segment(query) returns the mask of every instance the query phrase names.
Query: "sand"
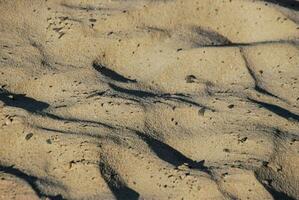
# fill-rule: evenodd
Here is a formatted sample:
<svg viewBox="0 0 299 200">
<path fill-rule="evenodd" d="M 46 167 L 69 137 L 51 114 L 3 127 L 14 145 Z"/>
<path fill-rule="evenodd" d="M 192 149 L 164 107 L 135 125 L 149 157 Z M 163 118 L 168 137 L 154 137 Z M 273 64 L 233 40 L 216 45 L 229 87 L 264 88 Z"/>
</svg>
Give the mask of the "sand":
<svg viewBox="0 0 299 200">
<path fill-rule="evenodd" d="M 147 200 L 182 199 L 188 200 L 211 199 L 285 199 L 299 199 L 299 0 L 270 0 L 266 1 L 250 0 L 0 0 L 0 199 L 34 200 L 39 199 L 57 200 L 62 199 L 80 200 L 87 199 Z"/>
</svg>

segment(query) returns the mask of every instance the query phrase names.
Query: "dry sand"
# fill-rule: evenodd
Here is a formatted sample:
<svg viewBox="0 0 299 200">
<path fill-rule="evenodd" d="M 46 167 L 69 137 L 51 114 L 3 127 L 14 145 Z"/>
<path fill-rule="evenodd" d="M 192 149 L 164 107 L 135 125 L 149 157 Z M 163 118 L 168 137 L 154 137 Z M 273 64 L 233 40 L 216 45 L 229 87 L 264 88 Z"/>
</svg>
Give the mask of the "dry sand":
<svg viewBox="0 0 299 200">
<path fill-rule="evenodd" d="M 154 199 L 158 200 L 171 199 L 199 200 L 212 199 L 299 199 L 299 7 L 299 0 L 270 0 L 266 1 L 240 0 L 0 0 L 0 200 L 71 199 L 77 200 L 90 199 Z"/>
</svg>

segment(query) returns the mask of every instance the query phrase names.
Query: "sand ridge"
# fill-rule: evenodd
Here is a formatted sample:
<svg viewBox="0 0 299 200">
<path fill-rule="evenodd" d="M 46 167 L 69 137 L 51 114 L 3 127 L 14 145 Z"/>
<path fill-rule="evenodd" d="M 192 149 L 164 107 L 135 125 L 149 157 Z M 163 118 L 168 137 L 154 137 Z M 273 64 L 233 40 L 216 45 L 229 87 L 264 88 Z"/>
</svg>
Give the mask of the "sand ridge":
<svg viewBox="0 0 299 200">
<path fill-rule="evenodd" d="M 112 0 L 29 0 L 23 1 L 0 0 L 0 192 L 0 199 L 196 199 L 299 199 L 299 193 L 299 142 L 299 48 L 298 1 L 259 0 Z"/>
</svg>

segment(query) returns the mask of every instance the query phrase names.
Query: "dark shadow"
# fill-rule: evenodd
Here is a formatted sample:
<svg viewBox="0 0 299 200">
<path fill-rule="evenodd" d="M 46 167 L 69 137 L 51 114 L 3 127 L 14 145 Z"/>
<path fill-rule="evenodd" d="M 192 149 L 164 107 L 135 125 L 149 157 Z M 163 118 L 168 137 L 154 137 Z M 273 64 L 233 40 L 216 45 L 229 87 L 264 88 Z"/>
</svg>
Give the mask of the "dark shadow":
<svg viewBox="0 0 299 200">
<path fill-rule="evenodd" d="M 258 92 L 262 94 L 270 96 L 276 98 L 280 99 L 281 98 L 271 93 L 265 89 L 261 88 L 259 85 L 255 85 L 254 89 Z"/>
<path fill-rule="evenodd" d="M 108 163 L 101 161 L 99 165 L 100 172 L 103 178 L 107 184 L 111 191 L 114 195 L 117 200 L 138 200 L 140 195 L 138 195 L 140 194 L 127 186 L 126 185 L 122 179 L 113 168 L 109 166 Z"/>
<path fill-rule="evenodd" d="M 256 178 L 266 190 L 270 193 L 274 200 L 295 200 L 295 198 L 291 197 L 287 194 L 283 192 L 279 191 L 278 191 L 274 188 L 273 187 L 271 184 L 272 184 L 272 180 L 268 179 L 269 180 L 265 179 L 264 180 L 263 182 L 259 177 L 258 173 L 256 172 L 254 173 Z M 265 181 L 267 182 L 264 182 Z"/>
<path fill-rule="evenodd" d="M 49 107 L 49 104 L 41 101 L 38 101 L 32 98 L 24 96 L 26 95 L 24 94 L 16 94 L 6 91 L 0 90 L 0 101 L 2 101 L 6 104 L 5 105 L 13 107 L 21 108 L 28 111 L 33 113 L 39 111 L 41 111 Z"/>
<path fill-rule="evenodd" d="M 240 47 L 240 52 L 243 59 L 248 72 L 254 81 L 255 85 L 254 89 L 258 92 L 262 94 L 270 96 L 282 100 L 282 99 L 275 95 L 265 89 L 266 88 L 261 87 L 259 79 L 257 77 L 255 72 L 250 65 L 246 55 L 245 54 L 242 47 L 241 49 Z"/>
<path fill-rule="evenodd" d="M 93 65 L 92 65 L 95 70 L 99 72 L 104 76 L 105 76 L 113 80 L 120 82 L 129 83 L 129 82 L 134 83 L 138 82 L 136 80 L 132 80 L 125 77 L 110 69 L 100 64 L 94 62 Z"/>
<path fill-rule="evenodd" d="M 69 131 L 62 130 L 49 128 L 38 126 L 34 127 L 42 130 L 51 132 L 60 133 L 66 135 L 74 135 L 79 136 L 83 138 L 85 137 L 98 139 L 103 140 L 110 140 L 119 145 L 120 145 L 120 143 L 117 136 L 110 134 L 112 135 L 104 135 L 106 136 L 91 134 L 93 133 L 85 133 Z"/>
<path fill-rule="evenodd" d="M 159 96 L 154 93 L 138 90 L 132 90 L 124 88 L 119 87 L 111 83 L 109 83 L 109 86 L 114 90 L 118 92 L 123 93 L 137 97 L 142 98 L 149 98 L 147 97 L 153 98 Z"/>
<path fill-rule="evenodd" d="M 281 107 L 276 105 L 263 102 L 258 101 L 253 99 L 247 98 L 254 103 L 255 103 L 276 114 L 284 118 L 289 120 L 292 119 L 298 121 L 299 121 L 299 115 L 293 113 Z"/>
<path fill-rule="evenodd" d="M 212 30 L 209 30 L 202 27 L 194 27 L 194 32 L 195 32 L 200 36 L 205 38 L 206 42 L 207 43 L 203 46 L 219 46 L 224 45 L 222 46 L 230 45 L 233 43 L 226 37 L 220 34 L 219 33 Z M 202 42 L 197 42 L 199 47 L 200 45 L 201 47 L 200 43 Z"/>
<path fill-rule="evenodd" d="M 118 134 L 114 132 L 112 132 L 109 134 L 102 135 L 98 135 L 94 133 L 83 132 L 79 132 L 67 131 L 63 130 L 55 129 L 39 126 L 35 126 L 35 128 L 45 131 L 47 131 L 55 133 L 59 133 L 65 135 L 73 135 L 82 138 L 92 138 L 103 141 L 103 140 L 108 141 L 108 140 L 116 144 L 121 146 L 122 144 L 121 139 L 120 139 Z M 96 144 L 98 144 L 97 142 Z"/>
<path fill-rule="evenodd" d="M 293 0 L 265 0 L 263 1 L 279 5 L 280 6 L 294 10 L 298 11 L 299 9 L 299 1 Z"/>
<path fill-rule="evenodd" d="M 167 100 L 175 100 L 185 103 L 193 105 L 199 107 L 205 108 L 206 110 L 210 110 L 214 112 L 215 112 L 215 110 L 206 106 L 203 105 L 187 99 L 180 97 L 178 97 L 173 95 L 167 94 L 165 94 L 160 97 Z"/>
<path fill-rule="evenodd" d="M 39 126 L 36 126 L 36 128 L 46 131 L 59 133 L 67 135 L 75 135 L 83 137 L 88 137 L 92 138 L 103 139 L 103 137 L 97 135 L 93 135 L 89 133 L 81 133 L 70 131 L 61 130 L 57 129 L 48 128 Z"/>
<path fill-rule="evenodd" d="M 144 140 L 155 153 L 159 158 L 167 162 L 176 167 L 186 164 L 190 167 L 189 168 L 195 169 L 211 174 L 210 170 L 205 166 L 204 165 L 205 160 L 199 161 L 195 161 L 187 157 L 172 147 L 158 140 L 144 134 L 140 132 L 136 131 L 136 134 Z"/>
<path fill-rule="evenodd" d="M 97 91 L 93 93 L 86 97 L 86 99 L 87 99 L 98 96 L 102 96 L 108 91 Z"/>
<path fill-rule="evenodd" d="M 109 86 L 114 90 L 117 92 L 123 93 L 129 95 L 139 98 L 158 98 L 168 100 L 174 100 L 189 104 L 199 107 L 203 107 L 209 110 L 214 111 L 216 111 L 215 110 L 190 100 L 186 99 L 187 96 L 183 94 L 179 93 L 173 94 L 167 93 L 161 94 L 157 94 L 150 92 L 138 90 L 133 90 L 120 87 L 115 85 L 111 83 L 109 83 Z"/>
<path fill-rule="evenodd" d="M 17 177 L 18 178 L 22 179 L 24 181 L 29 184 L 39 198 L 46 197 L 50 199 L 51 200 L 63 200 L 65 199 L 61 196 L 63 195 L 54 195 L 56 196 L 47 195 L 43 194 L 38 187 L 38 186 L 36 182 L 38 181 L 38 178 L 34 177 L 35 176 L 28 175 L 18 169 L 17 169 L 12 166 L 9 167 L 3 166 L 0 165 L 0 172 L 3 172 Z"/>
<path fill-rule="evenodd" d="M 85 5 L 75 5 L 64 3 L 60 3 L 60 5 L 64 7 L 70 9 L 79 10 L 88 11 L 86 12 L 91 11 L 120 11 L 116 8 L 110 7 L 101 7 L 95 6 L 91 4 Z"/>
<path fill-rule="evenodd" d="M 213 48 L 222 47 L 226 48 L 235 47 L 248 47 L 260 45 L 271 44 L 296 44 L 299 42 L 295 40 L 297 39 L 293 40 L 279 40 L 259 41 L 248 43 L 233 43 L 235 42 L 230 43 L 220 44 L 202 45 L 198 45 L 198 47 Z"/>
<path fill-rule="evenodd" d="M 64 118 L 60 116 L 50 113 L 44 112 L 40 112 L 37 114 L 43 115 L 55 120 L 59 120 L 64 121 L 78 123 L 87 123 L 94 124 L 105 127 L 106 128 L 114 129 L 116 128 L 108 124 L 96 121 L 88 120 L 84 120 L 73 118 Z"/>
<path fill-rule="evenodd" d="M 276 190 L 271 187 L 265 186 L 264 184 L 264 186 L 266 189 L 272 196 L 274 200 L 295 200 L 295 199 L 282 192 Z"/>
<path fill-rule="evenodd" d="M 117 98 L 121 98 L 125 100 L 132 101 L 136 103 L 141 103 L 141 101 L 133 98 L 127 97 L 122 96 L 117 94 L 109 94 L 105 96 Z"/>
</svg>

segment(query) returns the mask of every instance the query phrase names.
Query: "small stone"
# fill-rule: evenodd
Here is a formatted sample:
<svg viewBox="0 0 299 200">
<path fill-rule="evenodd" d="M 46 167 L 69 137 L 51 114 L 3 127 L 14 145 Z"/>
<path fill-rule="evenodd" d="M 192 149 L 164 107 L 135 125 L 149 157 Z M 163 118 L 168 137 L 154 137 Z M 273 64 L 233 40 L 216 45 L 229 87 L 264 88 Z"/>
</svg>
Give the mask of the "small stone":
<svg viewBox="0 0 299 200">
<path fill-rule="evenodd" d="M 26 140 L 29 140 L 33 135 L 33 133 L 28 133 L 25 137 Z"/>
<path fill-rule="evenodd" d="M 187 75 L 185 79 L 187 83 L 192 83 L 196 82 L 197 78 L 193 75 Z"/>
<path fill-rule="evenodd" d="M 279 165 L 276 170 L 277 172 L 281 172 L 282 170 L 282 166 Z"/>
<path fill-rule="evenodd" d="M 231 109 L 234 108 L 234 104 L 232 104 L 227 107 Z"/>
<path fill-rule="evenodd" d="M 226 175 L 230 175 L 226 172 L 222 174 L 223 177 L 228 176 Z"/>
<path fill-rule="evenodd" d="M 268 179 L 260 181 L 265 185 L 271 186 L 272 180 L 271 179 Z"/>
<path fill-rule="evenodd" d="M 223 151 L 229 153 L 230 151 L 230 150 L 226 148 L 224 149 L 223 150 Z"/>
<path fill-rule="evenodd" d="M 245 137 L 241 139 L 239 139 L 239 142 L 243 143 L 249 138 Z"/>
<path fill-rule="evenodd" d="M 264 167 L 268 167 L 269 162 L 265 161 L 263 161 L 262 164 Z"/>
<path fill-rule="evenodd" d="M 177 169 L 182 170 L 188 170 L 189 168 L 188 164 L 186 163 L 183 164 L 178 166 L 177 165 Z"/>
<path fill-rule="evenodd" d="M 47 139 L 46 141 L 48 144 L 52 144 L 52 143 L 51 139 Z"/>
<path fill-rule="evenodd" d="M 90 22 L 96 22 L 97 20 L 93 18 L 89 19 Z"/>
<path fill-rule="evenodd" d="M 203 106 L 203 108 L 199 109 L 198 113 L 200 116 L 204 116 L 206 110 Z"/>
<path fill-rule="evenodd" d="M 13 119 L 12 118 L 8 118 L 5 120 L 5 124 L 8 125 L 12 124 Z"/>
<path fill-rule="evenodd" d="M 75 163 L 75 160 L 74 162 L 73 160 L 69 162 L 69 169 L 71 169 Z"/>
</svg>

